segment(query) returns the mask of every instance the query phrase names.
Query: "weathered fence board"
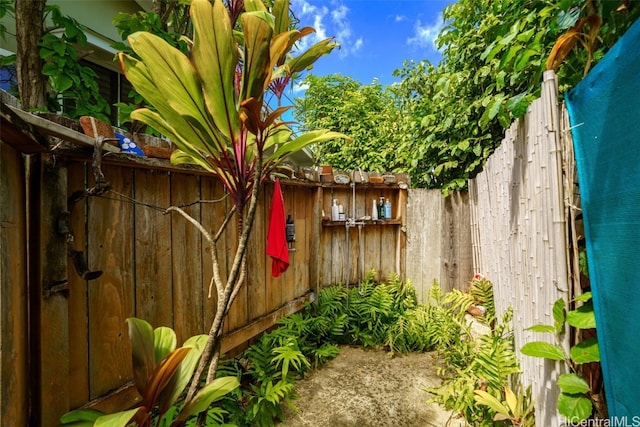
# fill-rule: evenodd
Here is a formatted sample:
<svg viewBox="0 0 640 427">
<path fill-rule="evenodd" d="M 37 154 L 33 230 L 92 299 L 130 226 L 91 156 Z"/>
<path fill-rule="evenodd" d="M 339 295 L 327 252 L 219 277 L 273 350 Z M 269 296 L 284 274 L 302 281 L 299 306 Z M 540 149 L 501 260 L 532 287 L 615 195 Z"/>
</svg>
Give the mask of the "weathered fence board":
<svg viewBox="0 0 640 427">
<path fill-rule="evenodd" d="M 437 281 L 445 292 L 455 289 L 466 290 L 473 275 L 473 264 L 471 242 L 471 232 L 469 224 L 469 205 L 467 193 L 454 193 L 445 198 L 439 190 L 409 189 L 408 194 L 407 211 L 406 275 L 414 286 L 419 302 L 427 302 L 428 293 L 434 281 Z"/>
<path fill-rule="evenodd" d="M 83 285 L 88 287 L 87 301 L 76 301 L 88 306 L 88 329 L 87 334 L 89 342 L 88 355 L 79 355 L 89 358 L 89 371 L 84 374 L 90 378 L 89 396 L 85 396 L 85 402 L 99 397 L 119 387 L 132 378 L 130 347 L 125 318 L 138 315 L 135 308 L 140 296 L 136 294 L 135 282 L 141 271 L 140 260 L 136 260 L 137 252 L 133 233 L 136 213 L 135 206 L 128 202 L 104 198 L 92 197 L 82 201 L 87 205 L 86 213 L 73 211 L 71 215 L 74 220 L 87 224 L 86 241 L 76 243 L 88 248 L 89 269 L 104 271 L 97 280 L 84 281 Z M 124 167 L 104 168 L 105 179 L 113 186 L 114 191 L 133 200 L 134 195 L 134 173 Z M 84 182 L 70 183 L 70 190 L 79 191 L 84 189 Z M 88 181 L 89 187 L 94 184 L 92 170 L 88 168 L 87 173 L 91 177 Z M 70 276 L 76 275 L 76 271 L 68 271 Z M 84 339 L 79 337 L 78 344 Z"/>
<path fill-rule="evenodd" d="M 28 400 L 29 384 L 27 330 L 28 320 L 27 267 L 26 262 L 27 245 L 26 232 L 27 226 L 26 201 L 27 197 L 26 188 L 23 184 L 25 171 L 21 153 L 8 145 L 0 142 L 0 255 L 0 288 L 0 360 L 0 415 L 3 420 L 13 420 L 15 425 L 28 425 L 29 404 Z"/>
<path fill-rule="evenodd" d="M 60 391 L 71 389 L 68 375 L 69 349 L 68 301 L 65 294 L 67 271 L 67 249 L 65 240 L 61 238 L 58 232 L 58 221 L 61 214 L 67 210 L 67 169 L 59 165 L 60 160 L 50 155 L 43 155 L 37 175 L 39 202 L 39 222 L 35 237 L 37 241 L 37 262 L 34 268 L 39 286 L 31 290 L 37 293 L 33 295 L 37 309 L 34 319 L 33 337 L 37 340 L 33 349 L 36 353 L 35 367 L 39 375 L 39 386 L 36 394 L 41 410 L 41 422 L 47 424 L 59 414 L 59 408 L 69 406 L 69 395 Z"/>
</svg>

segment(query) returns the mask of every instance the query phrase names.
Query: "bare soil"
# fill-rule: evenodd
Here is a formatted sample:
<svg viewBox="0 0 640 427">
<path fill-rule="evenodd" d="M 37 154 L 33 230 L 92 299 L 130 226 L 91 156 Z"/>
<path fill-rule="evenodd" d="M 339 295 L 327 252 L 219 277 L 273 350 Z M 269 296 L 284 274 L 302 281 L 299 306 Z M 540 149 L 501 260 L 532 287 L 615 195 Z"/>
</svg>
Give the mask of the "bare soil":
<svg viewBox="0 0 640 427">
<path fill-rule="evenodd" d="M 464 420 L 455 416 L 436 403 L 425 403 L 432 395 L 423 390 L 428 387 L 438 387 L 442 381 L 436 374 L 436 369 L 439 363 L 436 353 L 429 353 L 389 356 L 387 352 L 380 350 L 365 350 L 358 348 L 343 346 L 338 357 L 297 383 L 296 388 L 299 398 L 294 401 L 298 412 L 287 409 L 285 419 L 279 427 L 297 427 L 301 426 L 324 427 L 379 426 L 400 427 L 449 426 L 453 427 L 466 426 Z"/>
</svg>

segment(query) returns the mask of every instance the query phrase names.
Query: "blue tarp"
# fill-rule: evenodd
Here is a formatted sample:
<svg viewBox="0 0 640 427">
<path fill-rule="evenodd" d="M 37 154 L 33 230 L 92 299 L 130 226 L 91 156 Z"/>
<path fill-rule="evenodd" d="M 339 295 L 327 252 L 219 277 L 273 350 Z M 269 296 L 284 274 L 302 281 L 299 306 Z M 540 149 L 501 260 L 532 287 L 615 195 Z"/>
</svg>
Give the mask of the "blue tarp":
<svg viewBox="0 0 640 427">
<path fill-rule="evenodd" d="M 587 253 L 607 402 L 610 416 L 619 420 L 623 418 L 640 420 L 640 165 L 640 19 L 627 32 L 577 86 L 567 94 L 567 104 L 572 130 L 584 220 Z"/>
</svg>

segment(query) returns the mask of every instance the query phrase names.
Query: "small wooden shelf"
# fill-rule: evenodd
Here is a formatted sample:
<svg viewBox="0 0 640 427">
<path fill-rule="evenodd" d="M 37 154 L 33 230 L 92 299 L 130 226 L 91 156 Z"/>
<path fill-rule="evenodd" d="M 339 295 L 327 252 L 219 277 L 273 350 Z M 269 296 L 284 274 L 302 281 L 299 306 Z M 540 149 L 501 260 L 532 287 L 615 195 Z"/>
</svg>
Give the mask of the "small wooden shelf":
<svg viewBox="0 0 640 427">
<path fill-rule="evenodd" d="M 375 225 L 373 226 L 398 225 L 402 225 L 402 221 L 399 219 L 386 219 L 382 220 L 370 220 L 356 221 L 359 222 L 363 222 L 365 226 Z M 347 221 L 339 221 L 323 220 L 322 225 L 326 227 L 334 227 L 338 226 L 341 227 L 345 227 Z M 355 226 L 357 227 L 357 223 Z"/>
</svg>

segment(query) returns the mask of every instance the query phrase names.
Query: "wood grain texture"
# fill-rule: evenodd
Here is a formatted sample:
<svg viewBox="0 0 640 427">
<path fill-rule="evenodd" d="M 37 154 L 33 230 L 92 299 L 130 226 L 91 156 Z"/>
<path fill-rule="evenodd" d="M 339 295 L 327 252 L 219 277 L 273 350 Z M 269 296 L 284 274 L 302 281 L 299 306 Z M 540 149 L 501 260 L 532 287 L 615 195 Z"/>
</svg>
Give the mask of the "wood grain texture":
<svg viewBox="0 0 640 427">
<path fill-rule="evenodd" d="M 268 214 L 270 205 L 265 194 L 265 189 L 264 185 L 260 194 L 261 200 L 257 207 L 253 231 L 251 236 L 247 254 L 248 258 L 248 274 L 246 283 L 248 303 L 247 304 L 247 316 L 249 320 L 254 320 L 266 312 L 266 279 L 270 274 L 271 260 L 266 255 L 266 238 L 268 226 Z"/>
<path fill-rule="evenodd" d="M 86 284 L 88 291 L 87 301 L 89 328 L 89 361 L 90 399 L 97 398 L 132 379 L 131 353 L 127 327 L 125 322 L 126 318 L 139 315 L 135 310 L 136 269 L 134 223 L 134 206 L 126 200 L 122 201 L 113 193 L 116 200 L 105 198 L 90 198 L 88 202 L 87 219 L 88 260 L 90 268 L 103 270 L 103 276 Z M 114 191 L 128 199 L 134 197 L 134 172 L 126 168 L 109 168 L 104 170 L 106 181 L 112 184 Z M 94 185 L 92 179 L 88 183 Z"/>
<path fill-rule="evenodd" d="M 87 356 L 89 352 L 89 342 L 87 338 L 89 334 L 88 290 L 94 283 L 83 280 L 80 275 L 76 272 L 72 262 L 68 262 L 67 275 L 69 290 L 69 324 L 74 326 L 69 330 L 69 349 L 70 353 L 69 366 L 69 381 L 73 386 L 69 393 L 69 403 L 72 408 L 80 407 L 89 400 L 90 394 L 89 360 Z M 84 198 L 74 203 L 68 204 L 70 214 L 68 222 L 70 230 L 74 237 L 74 249 L 85 251 L 87 247 L 87 240 L 86 225 L 88 200 Z M 87 165 L 71 161 L 68 168 L 68 194 L 72 194 L 77 191 L 83 191 L 86 187 Z"/>
<path fill-rule="evenodd" d="M 51 293 L 55 284 L 66 284 L 67 272 L 67 260 L 66 241 L 57 231 L 57 220 L 67 208 L 67 169 L 50 155 L 43 155 L 41 165 L 41 179 L 39 216 L 39 254 L 37 258 L 39 267 L 38 279 L 42 287 L 34 289 L 39 299 L 39 317 L 34 326 L 38 342 L 37 365 L 40 376 L 39 396 L 41 420 L 42 425 L 54 425 L 61 415 L 66 412 L 69 406 L 69 394 L 60 391 L 69 390 L 69 378 L 67 374 L 69 366 L 69 340 L 68 301 L 64 293 Z"/>
<path fill-rule="evenodd" d="M 28 425 L 28 395 L 29 385 L 28 356 L 28 309 L 27 256 L 27 234 L 26 189 L 23 184 L 24 164 L 20 153 L 5 143 L 0 142 L 0 214 L 0 251 L 3 255 L 0 259 L 0 330 L 0 385 L 0 419 L 8 425 Z"/>
<path fill-rule="evenodd" d="M 178 343 L 184 342 L 187 338 L 200 333 L 204 330 L 203 310 L 204 297 L 202 291 L 203 276 L 202 243 L 203 238 L 199 230 L 180 214 L 173 212 L 171 216 L 171 265 L 174 266 L 172 280 L 173 320 Z M 192 204 L 201 200 L 200 185 L 200 177 L 186 174 L 171 174 L 171 206 L 184 206 L 183 210 L 196 220 L 201 221 L 201 207 L 199 203 Z"/>
<path fill-rule="evenodd" d="M 173 270 L 171 240 L 171 217 L 158 209 L 166 209 L 170 204 L 170 177 L 166 172 L 142 171 L 135 171 L 136 192 L 135 198 L 140 203 L 136 205 L 134 222 L 135 232 L 136 288 L 136 316 L 149 322 L 153 327 L 164 326 L 174 327 L 173 310 L 166 309 L 173 306 L 172 286 L 170 278 L 173 277 Z"/>
</svg>

